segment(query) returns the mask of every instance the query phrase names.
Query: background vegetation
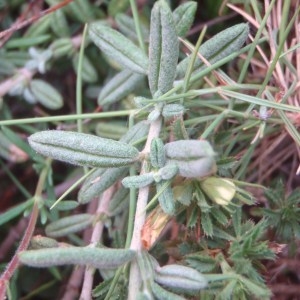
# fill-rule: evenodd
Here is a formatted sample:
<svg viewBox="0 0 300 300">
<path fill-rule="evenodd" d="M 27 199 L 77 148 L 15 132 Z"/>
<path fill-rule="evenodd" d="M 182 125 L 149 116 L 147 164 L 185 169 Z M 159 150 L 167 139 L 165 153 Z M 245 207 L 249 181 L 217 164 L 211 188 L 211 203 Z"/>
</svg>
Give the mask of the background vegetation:
<svg viewBox="0 0 300 300">
<path fill-rule="evenodd" d="M 143 245 L 161 266 L 176 263 L 190 267 L 203 274 L 209 285 L 201 291 L 183 290 L 173 292 L 190 299 L 297 299 L 299 292 L 299 204 L 300 198 L 299 181 L 300 108 L 299 79 L 300 73 L 299 44 L 299 1 L 198 1 L 192 28 L 180 39 L 180 61 L 195 51 L 195 47 L 227 28 L 239 23 L 248 22 L 250 29 L 244 48 L 231 50 L 211 65 L 208 61 L 203 73 L 183 90 L 184 114 L 180 117 L 166 118 L 159 136 L 166 144 L 185 134 L 191 139 L 207 139 L 217 154 L 217 176 L 234 184 L 235 196 L 220 203 L 210 193 L 215 187 L 206 189 L 200 184 L 175 178 L 172 184 L 177 206 L 172 216 L 165 214 L 157 203 L 156 190 L 151 188 L 146 223 L 143 228 L 143 236 L 148 244 Z M 129 85 L 120 91 L 117 86 L 109 86 L 110 81 L 121 69 L 119 63 L 100 50 L 88 35 L 85 25 L 97 20 L 119 31 L 147 53 L 151 11 L 155 1 L 87 1 L 83 0 L 65 1 L 47 0 L 43 1 L 1 0 L 0 5 L 1 27 L 0 72 L 0 177 L 1 196 L 0 207 L 0 252 L 1 264 L 0 299 L 6 292 L 9 299 L 87 299 L 92 296 L 97 299 L 126 299 L 128 290 L 128 268 L 118 273 L 73 266 L 53 267 L 40 269 L 19 265 L 18 253 L 29 248 L 52 247 L 55 240 L 41 238 L 47 235 L 56 238 L 59 245 L 68 244 L 79 246 L 100 243 L 104 247 L 119 248 L 130 246 L 130 233 L 135 223 L 133 218 L 138 190 L 131 188 L 114 207 L 107 207 L 121 187 L 119 180 L 128 175 L 126 172 L 114 180 L 115 184 L 99 194 L 89 203 L 81 204 L 79 189 L 90 169 L 77 167 L 37 155 L 26 140 L 33 133 L 49 129 L 84 132 L 119 141 L 133 124 L 146 119 L 151 111 L 151 101 L 138 107 L 134 98 L 140 96 L 151 99 L 147 80 L 143 77 L 130 78 Z M 71 230 L 55 236 L 50 224 L 66 217 Z M 187 1 L 167 1 L 172 11 Z M 131 168 L 130 175 L 138 174 L 139 168 Z M 50 210 L 56 200 L 61 197 L 62 202 Z M 141 147 L 145 141 L 145 137 L 139 140 Z"/>
</svg>

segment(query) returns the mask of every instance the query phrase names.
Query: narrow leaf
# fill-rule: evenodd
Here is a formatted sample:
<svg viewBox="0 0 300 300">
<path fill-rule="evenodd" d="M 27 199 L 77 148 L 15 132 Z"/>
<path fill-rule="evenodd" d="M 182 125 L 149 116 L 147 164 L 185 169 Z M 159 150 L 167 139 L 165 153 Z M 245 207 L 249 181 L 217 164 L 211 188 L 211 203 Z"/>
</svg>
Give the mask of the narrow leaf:
<svg viewBox="0 0 300 300">
<path fill-rule="evenodd" d="M 199 49 L 200 54 L 207 60 L 212 64 L 240 49 L 245 42 L 247 38 L 249 30 L 249 27 L 247 23 L 241 23 L 222 31 L 210 39 L 202 45 Z M 190 57 L 187 57 L 178 64 L 176 77 L 179 81 L 183 79 L 187 70 L 189 63 Z M 194 66 L 194 72 L 198 72 L 206 67 L 205 63 L 201 59 L 196 59 Z"/>
<path fill-rule="evenodd" d="M 89 83 L 93 83 L 97 81 L 98 77 L 97 71 L 96 70 L 93 64 L 89 59 L 87 56 L 83 55 L 82 68 L 81 72 L 82 80 Z M 74 69 L 76 73 L 78 73 L 78 69 L 79 59 L 80 56 L 79 53 L 77 53 L 73 55 L 73 61 L 72 59 Z"/>
<path fill-rule="evenodd" d="M 52 53 L 53 57 L 57 59 L 58 58 L 72 54 L 75 50 L 74 44 L 72 42 L 71 38 L 59 38 L 61 39 L 56 39 L 49 47 Z"/>
<path fill-rule="evenodd" d="M 30 89 L 36 100 L 46 107 L 50 109 L 58 109 L 62 107 L 63 105 L 63 99 L 60 93 L 54 88 L 49 84 L 42 80 L 38 79 L 35 79 L 30 81 Z"/>
<path fill-rule="evenodd" d="M 109 214 L 110 216 L 114 216 L 118 214 L 127 209 L 129 202 L 128 195 L 129 197 L 129 189 L 124 188 L 120 188 L 114 195 L 109 203 Z"/>
<path fill-rule="evenodd" d="M 182 297 L 173 293 L 168 291 L 160 286 L 160 285 L 153 282 L 152 285 L 152 291 L 155 297 L 155 299 L 166 300 L 184 300 L 186 299 Z"/>
<path fill-rule="evenodd" d="M 210 214 L 208 213 L 204 213 L 206 212 L 201 211 L 201 222 L 202 228 L 204 232 L 206 235 L 211 237 L 213 234 L 214 233 L 213 228 L 212 219 L 211 221 Z"/>
<path fill-rule="evenodd" d="M 123 186 L 127 188 L 141 188 L 149 185 L 154 181 L 153 174 L 151 173 L 147 173 L 141 175 L 131 176 L 124 178 L 122 181 Z"/>
<path fill-rule="evenodd" d="M 151 92 L 153 96 L 158 92 L 160 94 L 164 94 L 173 87 L 173 82 L 175 78 L 176 70 L 176 66 L 178 61 L 179 49 L 179 45 L 177 33 L 172 14 L 168 5 L 164 0 L 161 0 L 156 2 L 152 10 L 151 15 L 150 37 L 149 48 L 149 60 L 151 63 L 149 66 L 149 83 Z"/>
<path fill-rule="evenodd" d="M 70 30 L 70 26 L 69 26 L 66 18 L 64 13 L 62 12 L 64 11 L 59 9 L 50 14 L 51 26 L 51 28 L 55 33 L 57 36 L 62 37 L 68 37 L 71 35 Z"/>
<path fill-rule="evenodd" d="M 166 161 L 166 159 L 164 145 L 161 139 L 159 138 L 154 138 L 151 143 L 150 156 L 151 163 L 154 168 L 161 168 L 165 165 Z"/>
<path fill-rule="evenodd" d="M 128 143 L 129 144 L 133 144 L 143 138 L 146 137 L 149 131 L 150 125 L 147 121 L 140 121 L 130 128 L 129 128 L 127 132 L 120 140 L 122 142 Z"/>
<path fill-rule="evenodd" d="M 125 167 L 120 168 L 99 169 L 92 173 L 86 180 L 79 191 L 78 198 L 79 203 L 85 204 L 89 202 L 98 196 L 98 197 L 107 189 L 127 174 L 129 168 Z"/>
<path fill-rule="evenodd" d="M 53 222 L 46 227 L 46 235 L 52 237 L 59 237 L 67 235 L 71 233 L 74 233 L 84 229 L 91 225 L 94 219 L 94 216 L 90 214 L 77 214 L 79 215 L 74 215 L 70 216 L 60 219 L 57 221 Z"/>
<path fill-rule="evenodd" d="M 186 34 L 190 28 L 194 20 L 195 15 L 197 7 L 197 2 L 193 1 L 189 1 L 187 2 L 182 4 L 177 7 L 173 12 L 174 23 L 175 23 L 178 36 L 182 37 L 186 35 Z"/>
<path fill-rule="evenodd" d="M 169 185 L 166 187 L 165 188 L 166 181 L 162 181 L 156 184 L 157 193 L 159 194 L 158 197 L 159 203 L 162 209 L 166 214 L 170 215 L 174 215 L 175 213 L 175 202 L 172 189 L 170 185 Z"/>
<path fill-rule="evenodd" d="M 138 40 L 135 26 L 134 19 L 123 13 L 120 13 L 116 15 L 115 20 L 117 24 L 119 29 L 122 33 L 128 37 L 133 40 Z M 141 28 L 141 32 L 144 39 L 144 40 L 148 39 L 149 33 L 149 29 L 142 23 L 140 24 Z"/>
<path fill-rule="evenodd" d="M 160 284 L 173 288 L 189 291 L 193 290 L 194 291 L 198 291 L 204 288 L 207 284 L 207 280 L 202 274 L 195 270 L 191 268 L 186 266 L 173 264 L 174 265 L 167 265 L 163 267 L 156 269 L 155 276 L 155 281 Z"/>
<path fill-rule="evenodd" d="M 169 118 L 180 117 L 184 114 L 185 108 L 180 104 L 168 104 L 163 107 L 162 114 L 165 118 Z"/>
<path fill-rule="evenodd" d="M 79 206 L 78 202 L 74 200 L 65 200 L 61 202 L 60 202 L 55 205 L 55 209 L 58 211 L 64 211 L 73 210 Z M 53 206 L 54 205 L 56 201 L 54 200 L 47 200 L 45 203 L 49 208 Z"/>
<path fill-rule="evenodd" d="M 253 96 L 232 91 L 227 90 L 221 91 L 223 92 L 221 93 L 230 97 L 236 98 L 249 103 L 254 104 L 265 106 L 267 107 L 285 111 L 296 112 L 300 113 L 300 108 L 297 106 L 289 105 L 287 104 L 274 102 L 260 98 Z"/>
<path fill-rule="evenodd" d="M 74 132 L 68 132 L 56 130 L 52 130 L 48 131 L 42 131 L 34 134 L 29 137 L 29 143 L 33 149 L 42 154 L 58 160 L 81 166 L 108 167 L 115 167 L 129 165 L 135 162 L 138 158 L 139 153 L 136 148 L 125 143 L 124 143 L 87 134 Z"/>
<path fill-rule="evenodd" d="M 139 48 L 123 35 L 117 31 L 107 26 L 100 24 L 94 23 L 89 26 L 89 33 L 90 37 L 95 44 L 109 57 L 118 62 L 122 66 L 131 70 L 137 73 L 146 74 L 148 69 L 148 60 L 146 56 L 140 48 Z"/>
<path fill-rule="evenodd" d="M 0 226 L 8 222 L 14 218 L 21 214 L 32 206 L 34 202 L 34 198 L 33 198 L 19 204 L 15 206 L 4 212 L 0 214 Z"/>
<path fill-rule="evenodd" d="M 123 70 L 109 80 L 102 89 L 98 97 L 98 105 L 109 105 L 116 102 L 120 101 L 131 93 L 141 85 L 145 78 L 145 76 L 140 74 L 133 73 L 128 70 Z"/>
<path fill-rule="evenodd" d="M 173 164 L 169 164 L 163 167 L 164 168 L 159 169 L 158 173 L 161 179 L 165 180 L 169 180 L 173 178 L 178 172 L 179 169 L 177 165 L 176 164 L 172 165 Z"/>
<path fill-rule="evenodd" d="M 66 6 L 66 10 L 67 8 L 73 16 L 83 23 L 87 23 L 95 18 L 94 15 L 94 10 L 90 2 L 85 0 L 75 0 L 77 1 L 73 1 Z"/>
<path fill-rule="evenodd" d="M 97 268 L 110 269 L 114 269 L 133 259 L 136 253 L 132 250 L 126 249 L 116 249 L 84 247 L 75 247 L 71 247 L 59 248 L 54 248 L 34 250 L 25 251 L 20 253 L 19 256 L 20 261 L 25 264 L 34 267 L 45 267 L 65 265 L 71 264 L 78 265 L 89 265 Z"/>
</svg>

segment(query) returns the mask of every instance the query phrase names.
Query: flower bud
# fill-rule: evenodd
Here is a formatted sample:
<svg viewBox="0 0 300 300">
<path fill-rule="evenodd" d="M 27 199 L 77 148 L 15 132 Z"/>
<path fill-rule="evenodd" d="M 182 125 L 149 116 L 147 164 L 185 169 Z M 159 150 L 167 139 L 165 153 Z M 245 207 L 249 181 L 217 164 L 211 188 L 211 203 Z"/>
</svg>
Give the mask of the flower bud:
<svg viewBox="0 0 300 300">
<path fill-rule="evenodd" d="M 216 171 L 216 165 L 214 157 L 215 153 L 210 145 L 207 141 L 203 140 L 181 140 L 172 142 L 165 145 L 166 155 L 168 164 L 176 164 L 179 170 L 179 174 L 184 177 L 204 177 L 213 173 Z"/>
<path fill-rule="evenodd" d="M 228 205 L 231 201 L 236 193 L 236 189 L 235 184 L 231 181 L 227 179 L 220 178 L 214 177 L 208 177 L 200 182 L 201 187 L 207 196 L 214 202 L 220 205 Z"/>
</svg>

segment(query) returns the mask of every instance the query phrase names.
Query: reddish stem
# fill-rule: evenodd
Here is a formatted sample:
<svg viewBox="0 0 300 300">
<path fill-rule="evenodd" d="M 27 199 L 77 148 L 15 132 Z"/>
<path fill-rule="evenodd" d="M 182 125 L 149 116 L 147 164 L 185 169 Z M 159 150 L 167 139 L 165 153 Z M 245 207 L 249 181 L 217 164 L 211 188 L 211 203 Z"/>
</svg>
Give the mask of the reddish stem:
<svg viewBox="0 0 300 300">
<path fill-rule="evenodd" d="M 0 33 L 0 39 L 11 33 L 20 29 L 32 23 L 42 17 L 57 10 L 58 9 L 65 6 L 74 0 L 66 0 L 45 10 L 39 13 L 39 14 L 21 22 L 15 24 L 11 27 L 8 29 L 1 32 Z"/>
<path fill-rule="evenodd" d="M 0 281 L 0 299 L 5 299 L 5 296 L 7 285 L 10 279 L 19 265 L 19 261 L 18 254 L 22 251 L 26 250 L 28 246 L 34 231 L 36 223 L 38 216 L 38 206 L 37 201 L 35 201 L 31 215 L 29 221 L 28 226 L 26 229 L 23 239 L 22 239 L 18 248 L 15 254 L 10 262 L 1 276 Z"/>
</svg>

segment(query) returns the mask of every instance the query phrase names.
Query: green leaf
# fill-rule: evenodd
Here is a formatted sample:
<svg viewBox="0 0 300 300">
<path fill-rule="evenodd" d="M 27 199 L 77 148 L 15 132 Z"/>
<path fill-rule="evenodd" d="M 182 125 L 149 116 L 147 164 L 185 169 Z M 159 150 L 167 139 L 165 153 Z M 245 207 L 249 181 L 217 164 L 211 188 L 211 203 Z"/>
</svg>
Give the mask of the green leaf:
<svg viewBox="0 0 300 300">
<path fill-rule="evenodd" d="M 246 289 L 253 295 L 254 295 L 259 298 L 262 297 L 270 297 L 271 295 L 271 291 L 265 287 L 263 287 L 244 277 L 240 276 L 239 279 L 240 282 L 243 283 L 245 289 Z"/>
<path fill-rule="evenodd" d="M 152 139 L 150 150 L 150 155 L 151 165 L 155 168 L 161 168 L 165 165 L 166 161 L 165 151 L 164 149 L 164 145 L 161 139 L 159 138 L 156 138 Z"/>
<path fill-rule="evenodd" d="M 241 232 L 242 216 L 242 212 L 241 208 L 236 208 L 235 212 L 232 215 L 232 223 L 236 236 L 240 236 Z"/>
<path fill-rule="evenodd" d="M 289 105 L 287 104 L 274 102 L 260 98 L 249 95 L 227 90 L 223 90 L 222 93 L 223 94 L 234 98 L 239 99 L 248 103 L 250 103 L 268 107 L 280 110 L 288 111 L 293 112 L 300 112 L 300 108 L 297 106 Z"/>
<path fill-rule="evenodd" d="M 166 186 L 167 181 L 162 181 L 158 183 L 156 183 L 156 188 L 158 195 L 158 199 L 161 207 L 164 212 L 169 215 L 174 215 L 175 213 L 175 202 L 172 189 L 170 185 L 168 185 Z"/>
<path fill-rule="evenodd" d="M 63 10 L 59 9 L 50 14 L 51 19 L 51 27 L 52 29 L 58 37 L 68 37 L 71 35 L 70 32 L 70 26 L 69 26 L 64 13 Z"/>
<path fill-rule="evenodd" d="M 129 204 L 129 198 L 128 200 L 129 193 L 129 189 L 123 188 L 121 188 L 117 190 L 117 191 L 113 196 L 109 203 L 109 215 L 114 216 L 126 210 Z"/>
<path fill-rule="evenodd" d="M 110 79 L 104 86 L 101 91 L 98 97 L 98 105 L 109 105 L 113 103 L 117 102 L 121 100 L 133 92 L 144 82 L 145 76 L 140 74 L 133 73 L 128 70 L 123 70 Z"/>
<path fill-rule="evenodd" d="M 178 36 L 182 37 L 186 35 L 186 34 L 190 28 L 194 20 L 195 15 L 197 7 L 197 2 L 193 1 L 188 1 L 178 6 L 173 12 L 174 23 L 175 23 Z"/>
<path fill-rule="evenodd" d="M 115 140 L 120 140 L 121 137 L 126 134 L 126 133 L 128 129 L 125 122 L 121 121 L 119 122 L 113 121 L 109 122 L 105 121 L 98 121 L 96 125 L 95 131 L 96 135 L 105 138 L 109 138 Z"/>
<path fill-rule="evenodd" d="M 213 236 L 214 231 L 213 230 L 213 224 L 209 213 L 205 213 L 201 211 L 201 222 L 202 228 L 204 232 L 207 236 Z"/>
<path fill-rule="evenodd" d="M 168 291 L 160 286 L 160 285 L 153 282 L 151 285 L 153 294 L 157 298 L 155 299 L 164 300 L 184 300 L 186 299 L 182 297 L 173 293 Z"/>
<path fill-rule="evenodd" d="M 162 114 L 165 118 L 171 118 L 183 116 L 185 109 L 183 105 L 179 104 L 168 104 L 163 107 Z"/>
<path fill-rule="evenodd" d="M 74 215 L 70 216 L 60 219 L 57 221 L 53 222 L 46 227 L 46 235 L 52 237 L 59 237 L 63 236 L 80 231 L 86 228 L 91 225 L 94 219 L 94 216 L 90 214 L 77 214 L 79 215 Z"/>
<path fill-rule="evenodd" d="M 106 170 L 102 169 L 97 170 L 87 178 L 79 192 L 78 199 L 80 203 L 86 203 L 90 201 L 95 197 L 100 195 L 104 191 L 121 178 L 127 175 L 128 170 L 127 166 L 123 168 L 111 168 Z M 126 134 L 121 137 L 120 142 L 131 144 L 136 142 L 146 136 L 149 130 L 149 125 L 146 121 L 141 121 L 136 124 L 129 129 Z"/>
<path fill-rule="evenodd" d="M 159 179 L 158 181 L 162 180 L 161 179 L 165 180 L 169 180 L 173 178 L 178 172 L 178 167 L 175 163 L 174 165 L 170 164 L 169 164 L 160 169 L 159 170 L 156 174 Z M 154 179 L 157 180 L 157 178 Z"/>
<path fill-rule="evenodd" d="M 74 44 L 72 42 L 71 38 L 60 38 L 60 39 L 53 40 L 55 41 L 49 47 L 52 52 L 53 57 L 57 59 L 58 58 L 65 56 L 72 55 L 75 50 Z"/>
<path fill-rule="evenodd" d="M 199 49 L 200 54 L 207 60 L 212 64 L 218 61 L 232 53 L 239 50 L 245 42 L 247 38 L 249 30 L 249 27 L 247 23 L 241 23 L 222 31 L 210 39 L 202 45 Z M 182 81 L 188 68 L 190 57 L 187 57 L 178 64 L 176 78 Z M 198 72 L 206 67 L 205 63 L 201 59 L 196 59 L 194 66 L 194 72 L 192 73 Z"/>
<path fill-rule="evenodd" d="M 63 100 L 62 96 L 56 89 L 46 82 L 42 80 L 38 79 L 32 79 L 30 83 L 30 89 L 37 101 L 47 108 L 52 109 L 58 109 L 62 107 L 63 105 Z"/>
<path fill-rule="evenodd" d="M 149 61 L 151 62 L 149 66 L 149 75 L 148 75 L 150 90 L 153 96 L 156 94 L 164 94 L 172 88 L 175 77 L 179 51 L 179 45 L 178 38 L 172 14 L 168 5 L 164 0 L 160 0 L 155 3 L 151 13 L 150 35 L 149 48 Z"/>
<path fill-rule="evenodd" d="M 85 181 L 80 190 L 78 195 L 78 199 L 79 203 L 84 204 L 89 202 L 98 196 L 98 197 L 107 189 L 128 173 L 128 167 L 122 167 L 120 168 L 98 169 L 89 176 Z"/>
<path fill-rule="evenodd" d="M 175 140 L 187 140 L 188 138 L 187 130 L 186 129 L 183 121 L 183 117 L 182 116 L 178 118 L 171 124 L 172 131 L 170 131 L 174 133 Z"/>
<path fill-rule="evenodd" d="M 229 221 L 227 217 L 224 213 L 220 207 L 213 206 L 211 209 L 211 214 L 216 221 L 220 224 L 222 225 L 226 225 Z"/>
<path fill-rule="evenodd" d="M 139 141 L 147 136 L 149 131 L 150 125 L 147 121 L 140 121 L 133 126 L 129 128 L 127 132 L 120 140 L 122 142 L 124 142 L 132 145 Z"/>
<path fill-rule="evenodd" d="M 27 209 L 33 205 L 34 199 L 35 198 L 32 198 L 23 203 L 22 203 L 11 208 L 5 212 L 0 214 L 0 226 L 8 222 L 14 218 L 21 214 Z"/>
<path fill-rule="evenodd" d="M 15 68 L 14 63 L 7 60 L 3 57 L 0 57 L 0 75 L 3 76 L 3 74 L 6 78 L 6 76 L 10 76 L 14 75 L 15 71 Z M 2 103 L 1 101 L 0 107 L 2 108 Z"/>
<path fill-rule="evenodd" d="M 199 213 L 200 213 L 199 209 L 195 208 L 194 209 L 193 208 L 187 217 L 187 227 L 191 228 L 191 229 L 196 227 L 197 224 L 199 220 Z"/>
<path fill-rule="evenodd" d="M 148 59 L 141 49 L 139 48 L 128 39 L 120 33 L 113 29 L 107 26 L 100 24 L 96 23 L 92 23 L 89 27 L 89 33 L 90 37 L 95 44 L 109 57 L 116 61 L 121 65 L 126 68 L 134 72 L 142 74 L 147 74 L 148 68 Z"/>
<path fill-rule="evenodd" d="M 24 251 L 19 254 L 19 258 L 22 263 L 34 267 L 45 267 L 65 265 L 73 264 L 78 265 L 85 265 L 92 266 L 96 268 L 110 269 L 114 269 L 132 260 L 135 255 L 135 251 L 128 249 L 116 249 L 85 247 L 66 247 L 62 248 L 54 248 Z"/>
<path fill-rule="evenodd" d="M 122 181 L 123 186 L 127 188 L 141 188 L 149 185 L 154 181 L 153 174 L 151 173 L 147 173 L 141 175 L 131 176 L 124 178 Z"/>
<path fill-rule="evenodd" d="M 66 7 L 77 19 L 83 23 L 86 23 L 94 19 L 94 12 L 95 10 L 89 1 L 83 0 L 75 0 L 68 4 Z"/>
<path fill-rule="evenodd" d="M 205 253 L 201 254 L 196 253 L 196 254 L 187 255 L 185 259 L 186 262 L 193 268 L 198 270 L 202 272 L 211 272 L 216 268 L 217 264 L 216 260 L 212 258 L 212 257 Z"/>
<path fill-rule="evenodd" d="M 48 32 L 49 26 L 50 28 L 51 18 L 51 14 L 50 14 L 48 15 L 47 15 L 33 23 L 26 32 L 24 36 L 22 39 L 25 37 L 29 38 L 30 37 L 37 37 L 44 34 L 44 33 Z"/>
<path fill-rule="evenodd" d="M 218 295 L 220 298 L 221 299 L 227 300 L 231 300 L 233 297 L 235 289 L 238 284 L 238 280 L 236 279 L 231 279 L 220 292 Z"/>
<path fill-rule="evenodd" d="M 191 204 L 193 191 L 192 187 L 190 184 L 187 184 L 183 185 L 178 185 L 174 187 L 174 197 L 176 200 L 177 201 L 186 206 L 188 206 Z"/>
<path fill-rule="evenodd" d="M 42 131 L 34 134 L 29 137 L 29 143 L 33 149 L 42 154 L 58 160 L 81 166 L 106 167 L 118 167 L 132 164 L 138 160 L 139 154 L 138 150 L 134 147 L 124 143 L 87 134 L 74 132 L 68 132 L 56 130 L 50 130 L 48 131 Z"/>
<path fill-rule="evenodd" d="M 168 287 L 178 289 L 183 292 L 188 291 L 199 291 L 207 286 L 207 280 L 202 274 L 195 270 L 189 267 L 181 265 L 173 264 L 171 265 L 167 265 L 163 267 L 155 269 L 155 275 L 154 280 L 158 283 Z"/>
<path fill-rule="evenodd" d="M 51 35 L 47 34 L 43 34 L 45 35 L 42 35 L 34 37 L 30 37 L 26 38 L 27 37 L 15 38 L 10 40 L 6 43 L 5 48 L 8 49 L 26 47 L 35 46 L 46 42 L 50 40 L 51 39 Z"/>
<path fill-rule="evenodd" d="M 95 287 L 92 292 L 93 297 L 101 297 L 104 299 L 106 294 L 107 294 L 109 290 L 112 283 L 113 278 L 109 278 L 111 279 L 105 280 Z"/>
<path fill-rule="evenodd" d="M 93 63 L 90 61 L 88 57 L 84 55 L 83 57 L 82 68 L 82 80 L 88 83 L 93 83 L 97 81 L 98 77 L 98 75 Z M 72 60 L 74 69 L 76 73 L 78 72 L 79 54 L 80 53 L 75 53 Z"/>
<path fill-rule="evenodd" d="M 65 200 L 61 202 L 60 202 L 55 205 L 55 210 L 62 211 L 64 211 L 73 210 L 79 206 L 78 202 L 73 200 Z M 56 200 L 48 200 L 44 203 L 49 207 L 50 207 L 55 204 Z"/>
<path fill-rule="evenodd" d="M 135 26 L 134 19 L 123 13 L 118 13 L 115 18 L 115 22 L 116 22 L 120 31 L 126 36 L 133 40 L 138 40 Z M 141 32 L 144 39 L 144 40 L 148 39 L 149 33 L 149 29 L 142 23 L 140 24 L 141 28 Z"/>
</svg>

